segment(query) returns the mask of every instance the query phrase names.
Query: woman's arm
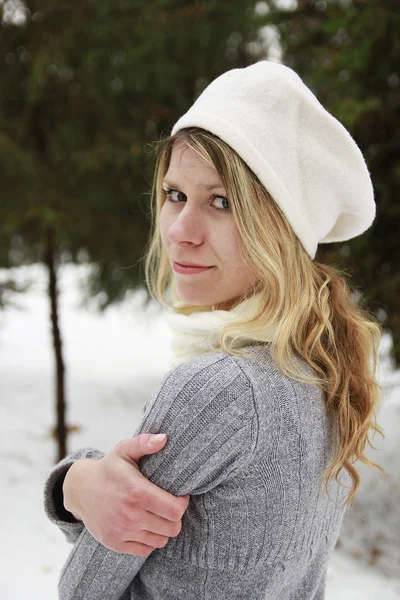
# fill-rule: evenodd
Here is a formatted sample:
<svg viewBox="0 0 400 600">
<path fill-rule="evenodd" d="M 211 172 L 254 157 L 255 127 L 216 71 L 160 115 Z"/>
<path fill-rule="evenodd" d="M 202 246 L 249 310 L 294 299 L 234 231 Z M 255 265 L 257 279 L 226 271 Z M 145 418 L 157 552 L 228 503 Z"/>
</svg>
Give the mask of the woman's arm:
<svg viewBox="0 0 400 600">
<path fill-rule="evenodd" d="M 94 538 L 109 549 L 118 552 L 147 557 L 156 548 L 164 547 L 170 538 L 178 535 L 181 529 L 181 518 L 188 505 L 189 496 L 177 498 L 152 483 L 141 474 L 138 465 L 140 457 L 157 452 L 165 445 L 166 439 L 152 443 L 154 436 L 147 434 L 142 434 L 121 442 L 100 460 L 78 460 L 69 470 L 64 483 L 65 498 L 64 503 L 66 508 L 82 522 Z"/>
<path fill-rule="evenodd" d="M 251 384 L 232 356 L 219 354 L 200 357 L 178 367 L 164 381 L 157 395 L 150 404 L 136 433 L 166 433 L 169 439 L 161 452 L 140 458 L 140 470 L 152 483 L 177 496 L 187 494 L 202 494 L 231 478 L 249 464 L 256 443 L 258 422 L 255 409 Z M 119 600 L 147 558 L 128 555 L 109 550 L 95 540 L 84 527 L 60 575 L 59 590 L 59 600 Z"/>
<path fill-rule="evenodd" d="M 73 520 L 73 515 L 65 508 L 63 502 L 63 492 L 62 487 L 67 473 L 70 467 L 77 461 L 84 459 L 101 459 L 105 454 L 99 450 L 90 447 L 86 447 L 72 453 L 59 462 L 51 471 L 45 482 L 44 489 L 44 509 L 47 516 L 64 534 L 68 542 L 75 544 L 85 525 L 80 521 Z"/>
<path fill-rule="evenodd" d="M 181 518 L 188 505 L 189 496 L 177 498 L 151 483 L 140 473 L 138 465 L 141 456 L 159 451 L 165 444 L 167 440 L 153 442 L 150 435 L 143 434 L 130 439 L 131 456 L 127 462 L 122 448 L 104 465 L 105 454 L 99 450 L 87 447 L 70 454 L 57 464 L 48 475 L 44 488 L 44 509 L 48 517 L 64 534 L 68 542 L 72 543 L 76 542 L 85 525 L 96 539 L 111 550 L 147 557 L 155 548 L 164 546 L 170 537 L 178 535 L 181 527 Z M 146 518 L 146 531 L 141 527 L 139 522 Z M 131 540 L 129 545 L 125 539 Z M 96 468 L 101 464 L 101 469 Z"/>
</svg>

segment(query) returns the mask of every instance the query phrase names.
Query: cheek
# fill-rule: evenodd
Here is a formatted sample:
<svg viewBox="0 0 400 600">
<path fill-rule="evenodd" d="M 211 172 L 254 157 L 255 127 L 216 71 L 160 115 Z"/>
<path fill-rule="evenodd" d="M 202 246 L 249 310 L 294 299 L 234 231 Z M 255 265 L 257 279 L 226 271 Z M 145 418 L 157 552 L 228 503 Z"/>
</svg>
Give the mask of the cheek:
<svg viewBox="0 0 400 600">
<path fill-rule="evenodd" d="M 159 220 L 159 227 L 161 239 L 164 246 L 166 246 L 168 240 L 167 239 L 167 235 L 170 224 L 169 224 L 166 212 L 167 211 L 163 210 L 165 205 L 161 208 Z"/>
<path fill-rule="evenodd" d="M 229 231 L 225 231 L 223 235 L 219 237 L 219 255 L 224 266 L 225 275 L 230 279 L 233 285 L 243 286 L 255 281 L 255 277 L 253 271 L 244 261 L 244 255 L 238 232 L 235 226 L 235 228 Z"/>
<path fill-rule="evenodd" d="M 219 256 L 228 264 L 237 264 L 241 258 L 242 254 L 240 248 L 240 242 L 238 233 L 236 227 L 230 227 L 225 230 L 221 232 L 221 231 L 215 236 L 216 242 L 218 246 L 219 252 Z"/>
</svg>

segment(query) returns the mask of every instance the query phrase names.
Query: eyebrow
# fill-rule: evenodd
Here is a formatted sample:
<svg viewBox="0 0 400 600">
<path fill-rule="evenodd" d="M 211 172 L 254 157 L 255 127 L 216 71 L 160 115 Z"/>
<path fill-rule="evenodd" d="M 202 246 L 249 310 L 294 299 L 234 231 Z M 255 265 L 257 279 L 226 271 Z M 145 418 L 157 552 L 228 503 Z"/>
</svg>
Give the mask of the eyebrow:
<svg viewBox="0 0 400 600">
<path fill-rule="evenodd" d="M 204 185 L 200 184 L 195 184 L 195 188 L 200 190 L 204 189 L 208 191 L 215 189 L 226 189 L 221 184 L 217 183 L 213 183 L 213 184 Z M 172 188 L 179 189 L 179 187 L 177 184 L 164 180 L 163 182 Z"/>
</svg>

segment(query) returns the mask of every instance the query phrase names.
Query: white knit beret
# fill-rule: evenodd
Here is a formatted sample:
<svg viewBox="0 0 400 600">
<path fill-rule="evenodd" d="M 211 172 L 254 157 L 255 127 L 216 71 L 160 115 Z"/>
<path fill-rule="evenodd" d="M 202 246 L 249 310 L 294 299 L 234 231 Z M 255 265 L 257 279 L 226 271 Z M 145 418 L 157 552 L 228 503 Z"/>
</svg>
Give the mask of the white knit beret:
<svg viewBox="0 0 400 600">
<path fill-rule="evenodd" d="M 313 260 L 319 243 L 339 242 L 358 236 L 371 226 L 375 216 L 374 192 L 369 172 L 361 151 L 345 127 L 326 110 L 296 72 L 285 65 L 263 60 L 247 67 L 227 71 L 209 84 L 189 109 L 174 125 L 171 135 L 184 128 L 197 126 L 217 135 L 239 154 L 276 201 L 309 255 Z"/>
</svg>

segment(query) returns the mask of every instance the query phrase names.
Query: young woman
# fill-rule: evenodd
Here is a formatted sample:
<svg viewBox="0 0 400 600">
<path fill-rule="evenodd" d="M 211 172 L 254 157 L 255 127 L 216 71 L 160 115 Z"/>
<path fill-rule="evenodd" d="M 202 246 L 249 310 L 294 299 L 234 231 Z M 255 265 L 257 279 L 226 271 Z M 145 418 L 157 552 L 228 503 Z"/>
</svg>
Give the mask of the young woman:
<svg viewBox="0 0 400 600">
<path fill-rule="evenodd" d="M 161 449 L 140 451 L 125 440 L 106 455 L 88 447 L 69 456 L 52 470 L 46 483 L 45 506 L 48 515 L 75 545 L 60 576 L 59 591 L 61 600 L 140 599 L 320 600 L 324 599 L 327 564 L 336 543 L 345 509 L 356 495 L 360 479 L 354 464 L 358 460 L 373 465 L 363 453 L 371 431 L 381 431 L 375 423 L 380 391 L 374 375 L 381 328 L 365 309 L 359 306 L 339 270 L 314 261 L 318 243 L 347 240 L 364 232 L 374 221 L 375 206 L 370 175 L 359 148 L 344 127 L 326 111 L 296 73 L 284 66 L 264 60 L 244 69 L 229 70 L 211 83 L 175 125 L 170 136 L 159 143 L 154 186 L 154 227 L 146 258 L 147 281 L 154 299 L 171 308 L 169 320 L 175 334 L 173 342 L 175 365 L 146 405 L 136 434 L 166 433 L 168 441 Z M 141 474 L 160 495 L 158 504 L 154 494 L 148 507 L 129 481 L 128 470 L 137 472 L 139 456 Z M 113 513 L 116 520 L 114 541 L 105 546 L 101 535 L 94 536 Z M 140 525 L 131 538 L 129 508 L 135 509 Z M 177 497 L 173 513 L 167 492 Z M 64 484 L 65 508 L 60 492 Z"/>
</svg>

